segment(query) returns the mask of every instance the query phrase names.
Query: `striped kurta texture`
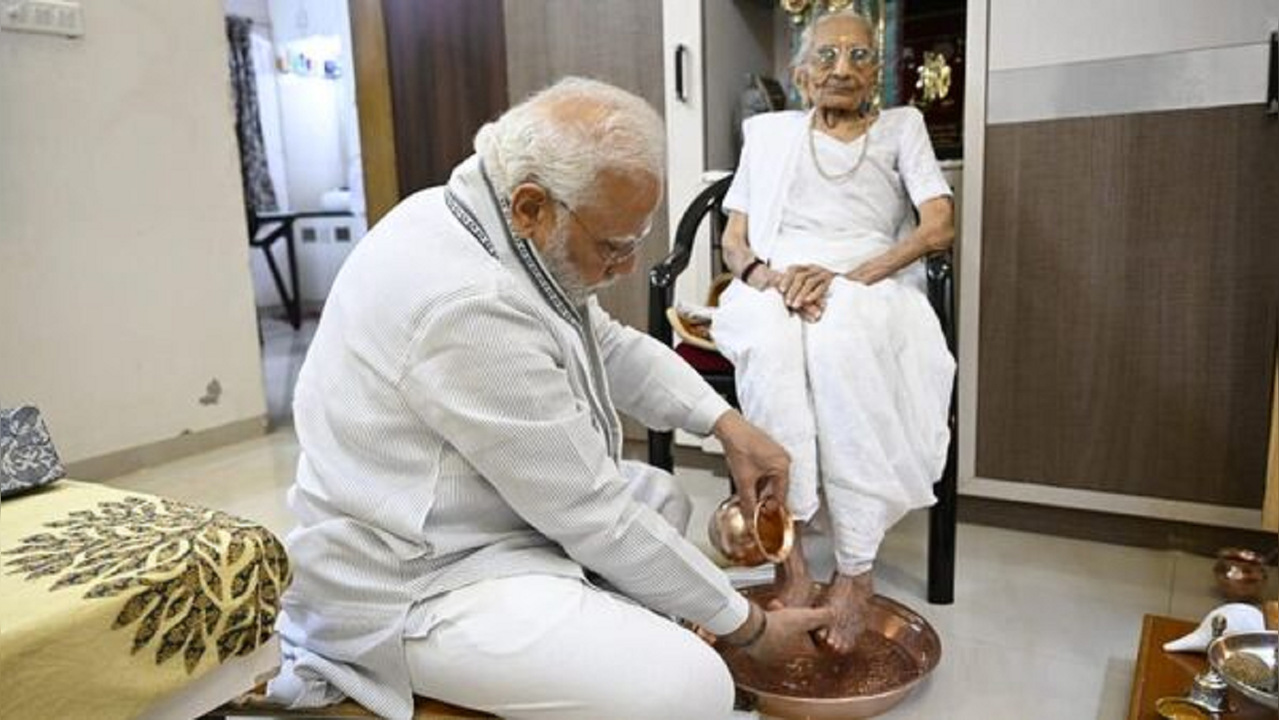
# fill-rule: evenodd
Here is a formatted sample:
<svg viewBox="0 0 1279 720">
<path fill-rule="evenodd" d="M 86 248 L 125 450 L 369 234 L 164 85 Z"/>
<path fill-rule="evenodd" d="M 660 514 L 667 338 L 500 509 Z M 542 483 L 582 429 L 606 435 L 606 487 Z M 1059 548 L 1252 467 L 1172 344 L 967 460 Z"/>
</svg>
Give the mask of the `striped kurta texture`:
<svg viewBox="0 0 1279 720">
<path fill-rule="evenodd" d="M 653 509 L 635 500 L 621 463 L 619 410 L 651 427 L 707 433 L 728 405 L 667 347 L 612 320 L 594 301 L 575 308 L 546 272 L 532 246 L 510 234 L 503 210 L 474 157 L 457 168 L 447 187 L 424 190 L 401 203 L 364 238 L 339 272 L 296 386 L 294 416 L 302 453 L 288 500 L 299 524 L 286 540 L 295 573 L 279 626 L 285 654 L 284 669 L 269 690 L 275 699 L 297 706 L 325 704 L 345 693 L 385 718 L 410 717 L 411 693 L 403 646 L 414 605 L 480 580 L 534 573 L 584 578 L 589 570 L 627 596 L 657 611 L 696 622 L 721 634 L 744 623 L 748 607 L 721 571 Z"/>
</svg>

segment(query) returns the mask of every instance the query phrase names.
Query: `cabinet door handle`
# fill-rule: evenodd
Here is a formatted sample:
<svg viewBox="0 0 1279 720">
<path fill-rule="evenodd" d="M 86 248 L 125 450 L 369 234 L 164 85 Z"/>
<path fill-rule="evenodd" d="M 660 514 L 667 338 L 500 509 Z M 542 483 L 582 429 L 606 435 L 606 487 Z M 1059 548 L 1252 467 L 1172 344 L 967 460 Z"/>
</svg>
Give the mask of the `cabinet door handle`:
<svg viewBox="0 0 1279 720">
<path fill-rule="evenodd" d="M 1269 59 L 1267 94 L 1267 114 L 1273 116 L 1279 116 L 1279 30 L 1271 31 L 1269 46 Z"/>
<path fill-rule="evenodd" d="M 675 69 L 675 92 L 677 100 L 684 102 L 688 102 L 688 95 L 685 74 L 686 70 L 685 67 L 688 54 L 688 47 L 683 44 L 677 44 L 675 51 L 674 61 Z"/>
</svg>

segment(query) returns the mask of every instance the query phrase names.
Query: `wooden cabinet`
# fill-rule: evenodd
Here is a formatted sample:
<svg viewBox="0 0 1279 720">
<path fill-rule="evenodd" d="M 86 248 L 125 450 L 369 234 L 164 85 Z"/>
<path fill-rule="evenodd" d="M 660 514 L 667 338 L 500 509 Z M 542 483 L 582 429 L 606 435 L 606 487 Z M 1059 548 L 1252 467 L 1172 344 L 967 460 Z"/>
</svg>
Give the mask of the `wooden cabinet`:
<svg viewBox="0 0 1279 720">
<path fill-rule="evenodd" d="M 662 11 L 656 3 L 622 0 L 505 0 L 506 67 L 511 105 L 567 75 L 587 76 L 607 82 L 636 94 L 648 101 L 660 113 L 664 112 L 662 53 Z M 600 293 L 600 304 L 619 321 L 642 330 L 647 328 L 647 273 L 636 271 Z M 652 239 L 641 248 L 641 267 L 651 266 L 666 254 L 665 243 L 658 239 L 668 237 L 664 208 L 660 208 L 652 229 Z M 637 428 L 628 428 L 628 435 L 638 436 Z"/>
<path fill-rule="evenodd" d="M 1214 2 L 1138 0 L 1118 5 L 1101 0 L 988 0 L 970 4 L 969 58 L 980 91 L 968 93 L 971 114 L 966 171 L 970 180 L 961 283 L 961 374 L 961 427 L 976 429 L 961 446 L 961 489 L 990 498 L 1223 527 L 1257 529 L 1262 504 L 1278 309 L 1279 248 L 1273 233 L 1279 222 L 1279 122 L 1267 115 L 1264 100 L 1269 35 L 1279 8 L 1277 0 L 1240 0 L 1225 14 Z"/>
<path fill-rule="evenodd" d="M 1271 408 L 1266 488 L 1263 509 L 1263 528 L 1273 532 L 1279 531 L 1279 356 L 1273 360 L 1276 367 L 1271 390 Z"/>
</svg>

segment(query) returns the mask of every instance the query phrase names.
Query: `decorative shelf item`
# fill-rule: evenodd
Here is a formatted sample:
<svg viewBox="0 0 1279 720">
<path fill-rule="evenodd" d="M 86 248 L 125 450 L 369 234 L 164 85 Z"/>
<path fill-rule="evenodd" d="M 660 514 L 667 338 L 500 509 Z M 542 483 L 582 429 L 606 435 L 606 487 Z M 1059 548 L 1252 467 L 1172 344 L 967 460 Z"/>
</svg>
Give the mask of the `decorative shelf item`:
<svg viewBox="0 0 1279 720">
<path fill-rule="evenodd" d="M 923 111 L 938 159 L 957 159 L 962 157 L 962 131 L 966 5 L 962 0 L 778 0 L 778 6 L 786 13 L 792 28 L 792 55 L 796 49 L 803 30 L 822 15 L 851 9 L 866 17 L 875 29 L 875 39 L 880 55 L 879 88 L 874 101 L 878 107 L 889 107 L 911 104 Z"/>
</svg>

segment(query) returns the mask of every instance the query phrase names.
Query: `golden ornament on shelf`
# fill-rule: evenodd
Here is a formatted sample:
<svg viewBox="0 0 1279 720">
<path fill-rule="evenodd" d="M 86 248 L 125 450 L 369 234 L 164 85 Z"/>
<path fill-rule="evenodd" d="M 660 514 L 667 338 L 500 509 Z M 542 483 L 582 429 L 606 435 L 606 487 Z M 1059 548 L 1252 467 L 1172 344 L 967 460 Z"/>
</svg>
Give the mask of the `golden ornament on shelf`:
<svg viewBox="0 0 1279 720">
<path fill-rule="evenodd" d="M 924 61 L 917 69 L 918 78 L 915 84 L 915 89 L 922 91 L 915 104 L 924 106 L 943 99 L 948 96 L 951 84 L 952 69 L 948 63 L 943 53 L 927 51 L 923 53 Z"/>
<path fill-rule="evenodd" d="M 803 26 L 806 22 L 806 16 L 812 5 L 812 0 L 780 0 L 780 6 L 790 17 L 791 22 L 797 26 Z"/>
<path fill-rule="evenodd" d="M 846 10 L 853 10 L 868 18 L 876 29 L 878 39 L 882 39 L 885 0 L 778 0 L 779 7 L 787 13 L 791 23 L 797 30 L 807 26 L 819 16 Z"/>
<path fill-rule="evenodd" d="M 853 0 L 779 0 L 780 7 L 786 12 L 792 16 L 792 21 L 803 22 L 808 19 L 804 16 L 811 11 L 820 14 L 839 12 L 848 8 L 853 5 Z"/>
</svg>

